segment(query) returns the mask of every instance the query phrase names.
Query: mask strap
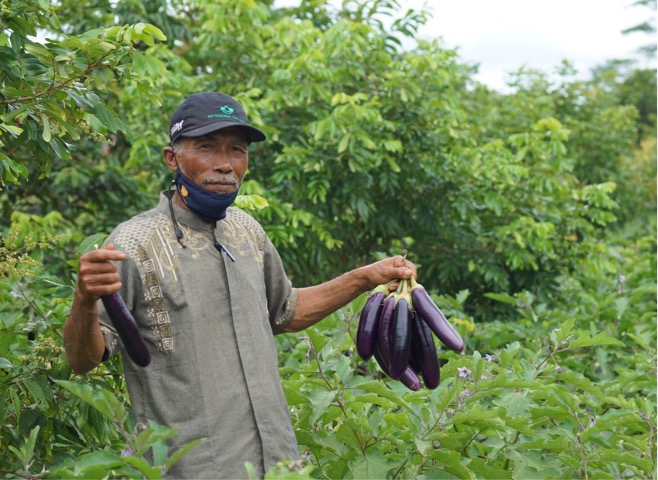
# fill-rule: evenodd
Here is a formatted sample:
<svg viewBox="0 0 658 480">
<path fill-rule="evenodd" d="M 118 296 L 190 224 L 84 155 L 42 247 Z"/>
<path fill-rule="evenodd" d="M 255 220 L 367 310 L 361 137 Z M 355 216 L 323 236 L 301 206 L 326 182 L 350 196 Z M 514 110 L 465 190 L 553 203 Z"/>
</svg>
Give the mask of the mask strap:
<svg viewBox="0 0 658 480">
<path fill-rule="evenodd" d="M 187 246 L 181 241 L 184 235 L 177 221 L 174 210 L 172 198 L 177 190 L 177 188 L 173 194 L 167 195 L 169 204 L 170 214 L 174 229 L 177 240 L 180 245 L 184 248 Z M 171 188 L 175 186 L 175 180 L 176 179 L 172 180 L 169 188 L 169 192 L 171 192 Z"/>
</svg>

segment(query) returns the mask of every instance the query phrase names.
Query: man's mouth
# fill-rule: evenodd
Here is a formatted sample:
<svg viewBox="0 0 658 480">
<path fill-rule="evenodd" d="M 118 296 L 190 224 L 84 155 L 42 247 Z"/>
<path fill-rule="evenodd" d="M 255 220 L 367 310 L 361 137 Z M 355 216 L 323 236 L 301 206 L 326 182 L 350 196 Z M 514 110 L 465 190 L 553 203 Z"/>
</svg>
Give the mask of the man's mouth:
<svg viewBox="0 0 658 480">
<path fill-rule="evenodd" d="M 232 193 L 238 186 L 236 182 L 232 180 L 209 180 L 203 182 L 203 187 L 207 190 L 214 192 L 221 193 Z"/>
</svg>

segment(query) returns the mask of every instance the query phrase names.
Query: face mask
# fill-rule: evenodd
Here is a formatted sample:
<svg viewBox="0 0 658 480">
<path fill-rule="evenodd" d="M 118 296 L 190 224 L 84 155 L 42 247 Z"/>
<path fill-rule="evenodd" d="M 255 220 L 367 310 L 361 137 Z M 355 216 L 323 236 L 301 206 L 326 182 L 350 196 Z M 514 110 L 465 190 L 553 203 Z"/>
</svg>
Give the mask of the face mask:
<svg viewBox="0 0 658 480">
<path fill-rule="evenodd" d="M 235 200 L 238 194 L 238 189 L 232 193 L 224 195 L 208 191 L 196 185 L 188 179 L 178 169 L 175 179 L 176 188 L 180 197 L 183 201 L 190 209 L 194 213 L 205 222 L 212 224 L 226 216 L 226 210 Z"/>
</svg>

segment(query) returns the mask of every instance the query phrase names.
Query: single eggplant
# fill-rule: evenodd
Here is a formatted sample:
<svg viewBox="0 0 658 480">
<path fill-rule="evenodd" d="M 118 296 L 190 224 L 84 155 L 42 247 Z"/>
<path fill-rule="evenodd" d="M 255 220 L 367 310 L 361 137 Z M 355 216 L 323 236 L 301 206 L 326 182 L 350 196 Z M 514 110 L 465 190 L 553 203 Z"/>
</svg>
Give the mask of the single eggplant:
<svg viewBox="0 0 658 480">
<path fill-rule="evenodd" d="M 414 391 L 418 391 L 421 387 L 421 383 L 420 379 L 415 371 L 409 366 L 405 370 L 401 376 L 399 380 L 408 388 Z"/>
<path fill-rule="evenodd" d="M 437 388 L 440 382 L 440 368 L 433 336 L 429 326 L 416 314 L 412 314 L 412 347 L 415 360 L 422 375 L 423 381 L 426 387 L 431 390 Z"/>
<path fill-rule="evenodd" d="M 130 359 L 137 365 L 141 367 L 149 366 L 151 359 L 149 351 L 139 331 L 138 326 L 118 292 L 113 294 L 100 297 L 106 311 L 118 334 Z"/>
<path fill-rule="evenodd" d="M 395 305 L 395 298 L 394 294 L 389 294 L 384 301 L 383 304 L 379 319 L 379 323 L 377 331 L 377 346 L 383 360 L 387 368 L 386 374 L 390 376 L 389 369 L 390 371 L 391 353 L 391 345 L 394 309 Z"/>
<path fill-rule="evenodd" d="M 416 333 L 415 335 L 413 320 L 412 321 L 412 327 L 411 348 L 409 360 L 409 366 L 416 372 L 421 372 L 418 349 L 416 343 L 417 345 Z"/>
<path fill-rule="evenodd" d="M 391 379 L 399 379 L 405 371 L 409 365 L 409 361 L 411 341 L 411 332 L 409 302 L 401 295 L 395 305 L 393 319 L 393 325 L 391 341 L 390 366 Z M 406 286 L 406 281 L 401 283 Z M 403 287 L 403 293 L 407 289 Z"/>
<path fill-rule="evenodd" d="M 411 296 L 414 310 L 429 327 L 436 336 L 449 348 L 457 352 L 462 352 L 464 349 L 464 341 L 448 321 L 437 305 L 436 305 L 422 285 L 417 283 L 413 277 L 411 280 Z"/>
<path fill-rule="evenodd" d="M 408 388 L 413 391 L 417 391 L 421 388 L 421 383 L 420 379 L 415 371 L 409 366 L 402 375 L 399 380 Z M 387 365 L 382 356 L 382 353 L 377 345 L 373 353 L 376 360 L 378 364 L 382 370 L 386 375 L 390 377 L 390 373 Z"/>
<path fill-rule="evenodd" d="M 386 293 L 382 290 L 388 286 L 383 285 L 379 285 L 371 294 L 361 312 L 356 337 L 356 348 L 358 353 L 364 360 L 368 360 L 373 354 L 377 343 L 377 330 L 379 322 L 379 318 L 383 307 L 383 302 L 386 297 Z"/>
</svg>

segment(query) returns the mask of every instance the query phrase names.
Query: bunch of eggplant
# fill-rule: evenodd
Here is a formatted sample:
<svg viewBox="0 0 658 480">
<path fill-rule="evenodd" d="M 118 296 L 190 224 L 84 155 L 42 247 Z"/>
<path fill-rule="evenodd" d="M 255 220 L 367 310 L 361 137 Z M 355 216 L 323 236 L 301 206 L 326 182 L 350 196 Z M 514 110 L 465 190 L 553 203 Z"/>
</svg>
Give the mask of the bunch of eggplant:
<svg viewBox="0 0 658 480">
<path fill-rule="evenodd" d="M 386 375 L 401 382 L 410 389 L 416 391 L 421 388 L 421 379 L 426 388 L 433 389 L 438 387 L 440 380 L 440 368 L 433 333 L 447 347 L 457 352 L 464 351 L 464 341 L 455 330 L 421 284 L 412 278 L 408 280 L 401 280 L 396 291 L 389 292 L 389 284 L 383 284 L 373 289 L 360 314 L 356 340 L 357 352 L 365 361 L 374 356 L 378 364 Z"/>
</svg>

